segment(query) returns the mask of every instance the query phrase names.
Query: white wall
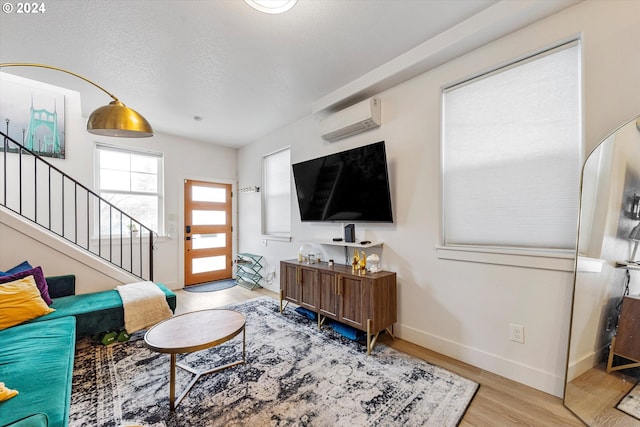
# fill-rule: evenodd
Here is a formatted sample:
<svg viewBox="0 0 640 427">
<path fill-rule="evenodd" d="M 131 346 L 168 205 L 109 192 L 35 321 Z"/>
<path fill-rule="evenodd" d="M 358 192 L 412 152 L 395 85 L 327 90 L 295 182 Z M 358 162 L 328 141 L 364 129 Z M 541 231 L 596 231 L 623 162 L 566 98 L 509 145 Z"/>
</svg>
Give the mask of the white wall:
<svg viewBox="0 0 640 427">
<path fill-rule="evenodd" d="M 120 284 L 139 281 L 140 279 L 128 273 L 97 257 L 80 247 L 70 246 L 68 241 L 55 235 L 27 220 L 0 208 L 0 260 L 11 260 L 11 262 L 3 262 L 2 267 L 7 269 L 27 259 L 34 266 L 41 266 L 46 276 L 54 276 L 72 274 L 76 275 L 76 284 L 75 293 L 80 294 L 111 289 Z"/>
<path fill-rule="evenodd" d="M 173 289 L 182 288 L 184 284 L 184 243 L 183 239 L 184 221 L 184 179 L 190 179 L 231 184 L 235 195 L 237 150 L 230 148 L 189 140 L 181 137 L 157 133 L 152 139 L 144 139 L 94 138 L 88 135 L 83 158 L 93 158 L 93 140 L 111 144 L 145 149 L 164 153 L 165 231 L 174 229 L 171 238 L 162 235 L 158 242 L 155 263 L 154 281 L 159 281 Z M 85 179 L 89 182 L 93 182 L 93 170 L 91 163 L 91 169 Z M 236 196 L 233 202 L 232 217 L 236 218 Z M 233 238 L 233 252 L 235 253 L 236 239 Z"/>
<path fill-rule="evenodd" d="M 384 268 L 398 273 L 398 322 L 395 329 L 400 337 L 474 365 L 559 396 L 563 391 L 573 276 L 572 272 L 445 260 L 436 257 L 436 247 L 441 243 L 440 186 L 440 93 L 444 86 L 527 54 L 577 36 L 582 36 L 584 68 L 584 130 L 585 152 L 589 151 L 613 129 L 639 113 L 640 87 L 637 83 L 640 67 L 637 42 L 640 38 L 640 1 L 585 1 L 382 93 L 383 123 L 381 128 L 331 144 L 320 139 L 316 116 L 308 116 L 240 150 L 238 154 L 238 186 L 261 185 L 261 156 L 290 145 L 292 163 L 385 139 L 389 164 L 395 222 L 391 225 L 365 225 L 356 227 L 359 239 L 384 241 L 381 256 Z M 250 193 L 239 197 L 239 249 L 243 251 L 264 254 L 269 266 L 277 266 L 279 259 L 296 258 L 299 245 L 314 238 L 329 239 L 342 233 L 340 224 L 301 224 L 295 198 L 291 201 L 293 243 L 269 241 L 266 247 L 260 245 L 260 200 L 258 194 Z M 508 341 L 508 324 L 514 322 L 525 326 L 525 345 Z M 326 256 L 344 263 L 342 250 L 322 246 Z M 270 289 L 278 291 L 278 274 Z"/>
<path fill-rule="evenodd" d="M 86 118 L 81 117 L 80 98 L 77 92 L 65 90 L 65 106 L 66 160 L 51 160 L 55 166 L 89 188 L 94 188 L 94 157 L 95 141 L 131 148 L 164 153 L 164 181 L 165 229 L 170 230 L 173 223 L 173 234 L 172 239 L 162 235 L 158 241 L 155 259 L 154 280 L 161 282 L 173 289 L 182 288 L 184 281 L 184 243 L 180 232 L 184 226 L 183 184 L 185 179 L 193 179 L 227 183 L 231 183 L 235 193 L 237 154 L 237 150 L 196 141 L 177 136 L 157 133 L 154 137 L 130 139 L 102 137 L 88 134 L 85 129 Z M 46 260 L 36 259 L 43 249 L 37 247 L 38 241 L 31 239 L 22 240 L 19 250 L 16 250 L 14 232 L 0 225 L 0 270 L 7 269 L 27 259 L 34 265 L 42 265 L 47 275 Z M 61 274 L 71 273 L 83 267 L 71 257 L 62 257 L 60 262 L 47 261 L 51 266 L 49 270 Z M 109 286 L 110 281 L 104 281 L 102 272 L 93 278 L 97 282 L 90 284 L 80 283 L 79 288 L 87 292 Z M 236 218 L 236 204 L 234 199 L 233 218 Z M 233 238 L 234 253 L 237 239 Z M 50 85 L 38 85 L 50 88 Z"/>
</svg>

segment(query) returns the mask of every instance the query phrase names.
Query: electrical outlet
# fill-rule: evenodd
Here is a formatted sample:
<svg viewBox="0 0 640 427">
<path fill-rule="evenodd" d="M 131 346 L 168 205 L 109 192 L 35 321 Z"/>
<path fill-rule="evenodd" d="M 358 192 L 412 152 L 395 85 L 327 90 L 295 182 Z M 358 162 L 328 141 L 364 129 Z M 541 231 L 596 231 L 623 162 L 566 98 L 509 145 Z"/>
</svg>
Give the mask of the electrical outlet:
<svg viewBox="0 0 640 427">
<path fill-rule="evenodd" d="M 262 239 L 260 243 L 261 243 L 261 246 L 266 247 L 267 245 L 267 239 Z"/>
<path fill-rule="evenodd" d="M 510 323 L 509 326 L 509 339 L 512 341 L 524 344 L 524 326 L 516 324 Z"/>
<path fill-rule="evenodd" d="M 606 325 L 605 330 L 606 331 L 608 332 L 612 330 L 614 326 L 613 325 L 613 318 L 608 316 Z"/>
</svg>

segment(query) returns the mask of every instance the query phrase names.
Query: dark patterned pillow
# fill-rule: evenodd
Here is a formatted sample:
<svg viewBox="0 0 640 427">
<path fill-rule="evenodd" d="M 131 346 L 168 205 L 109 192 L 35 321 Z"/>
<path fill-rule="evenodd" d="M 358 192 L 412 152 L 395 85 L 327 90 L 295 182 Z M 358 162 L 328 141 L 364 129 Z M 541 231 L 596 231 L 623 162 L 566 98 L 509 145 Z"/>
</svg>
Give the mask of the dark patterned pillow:
<svg viewBox="0 0 640 427">
<path fill-rule="evenodd" d="M 16 266 L 6 271 L 0 271 L 0 277 L 4 276 L 8 276 L 12 274 L 20 272 L 25 270 L 29 270 L 33 268 L 29 263 L 28 261 L 23 261 L 23 262 Z"/>
<path fill-rule="evenodd" d="M 10 275 L 0 276 L 0 286 L 5 283 L 11 282 L 32 275 L 34 276 L 34 280 L 43 300 L 44 300 L 47 305 L 51 305 L 53 301 L 52 300 L 49 294 L 48 285 L 42 270 L 40 266 L 33 268 L 16 272 Z"/>
</svg>

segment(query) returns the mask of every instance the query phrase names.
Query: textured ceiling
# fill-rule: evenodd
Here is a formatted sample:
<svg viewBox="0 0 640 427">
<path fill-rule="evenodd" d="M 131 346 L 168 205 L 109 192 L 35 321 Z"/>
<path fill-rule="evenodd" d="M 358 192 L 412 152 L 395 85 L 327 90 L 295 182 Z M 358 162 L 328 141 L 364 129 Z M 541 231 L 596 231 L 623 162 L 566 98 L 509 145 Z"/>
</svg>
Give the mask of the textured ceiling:
<svg viewBox="0 0 640 427">
<path fill-rule="evenodd" d="M 312 103 L 494 4 L 494 0 L 299 0 L 293 9 L 283 15 L 269 15 L 252 10 L 242 0 L 180 1 L 109 0 L 100 1 L 57 0 L 44 2 L 47 11 L 37 14 L 1 13 L 0 18 L 0 62 L 38 62 L 69 69 L 98 83 L 145 116 L 157 131 L 226 146 L 239 147 L 255 140 L 310 113 Z M 110 100 L 104 94 L 78 79 L 48 70 L 7 68 L 3 71 L 81 91 L 84 115 Z M 202 121 L 194 121 L 193 116 L 202 116 Z"/>
</svg>

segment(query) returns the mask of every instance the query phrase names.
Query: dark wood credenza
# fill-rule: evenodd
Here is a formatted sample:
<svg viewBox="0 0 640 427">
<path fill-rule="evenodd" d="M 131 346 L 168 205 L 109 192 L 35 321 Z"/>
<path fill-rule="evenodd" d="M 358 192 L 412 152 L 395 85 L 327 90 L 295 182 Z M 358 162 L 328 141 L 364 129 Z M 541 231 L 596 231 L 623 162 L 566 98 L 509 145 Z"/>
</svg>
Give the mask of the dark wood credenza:
<svg viewBox="0 0 640 427">
<path fill-rule="evenodd" d="M 353 272 L 350 266 L 338 265 L 330 266 L 325 262 L 309 264 L 295 260 L 288 260 L 280 262 L 280 312 L 284 310 L 289 302 L 293 303 L 318 314 L 318 326 L 322 327 L 327 318 L 332 319 L 365 332 L 367 339 L 367 353 L 371 353 L 380 332 L 386 331 L 393 336 L 392 331 L 393 324 L 397 321 L 397 293 L 396 273 L 385 271 L 373 273 L 360 274 Z"/>
<path fill-rule="evenodd" d="M 607 372 L 638 367 L 640 366 L 640 297 L 627 295 L 623 297 L 616 334 L 612 339 L 607 365 Z M 624 362 L 614 367 L 614 356 L 618 355 L 624 358 L 629 362 Z"/>
</svg>

